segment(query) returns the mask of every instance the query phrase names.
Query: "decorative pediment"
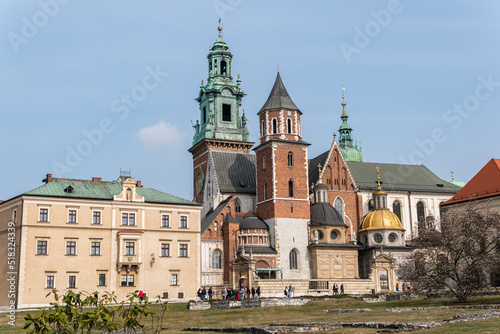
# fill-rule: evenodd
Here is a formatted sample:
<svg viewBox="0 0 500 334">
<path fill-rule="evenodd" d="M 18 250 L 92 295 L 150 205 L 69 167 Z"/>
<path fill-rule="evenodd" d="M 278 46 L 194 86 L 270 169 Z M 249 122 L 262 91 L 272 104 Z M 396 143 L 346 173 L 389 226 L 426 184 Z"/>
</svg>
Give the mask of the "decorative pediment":
<svg viewBox="0 0 500 334">
<path fill-rule="evenodd" d="M 120 180 L 122 181 L 122 190 L 120 194 L 116 195 L 115 194 L 113 200 L 117 201 L 138 202 L 145 202 L 145 200 L 144 196 L 140 196 L 136 191 L 137 183 L 131 178 L 129 177 L 125 179 Z"/>
<path fill-rule="evenodd" d="M 384 253 L 382 253 L 380 254 L 372 260 L 370 261 L 373 263 L 384 263 L 393 264 L 395 261 L 395 259 L 391 257 Z"/>
</svg>

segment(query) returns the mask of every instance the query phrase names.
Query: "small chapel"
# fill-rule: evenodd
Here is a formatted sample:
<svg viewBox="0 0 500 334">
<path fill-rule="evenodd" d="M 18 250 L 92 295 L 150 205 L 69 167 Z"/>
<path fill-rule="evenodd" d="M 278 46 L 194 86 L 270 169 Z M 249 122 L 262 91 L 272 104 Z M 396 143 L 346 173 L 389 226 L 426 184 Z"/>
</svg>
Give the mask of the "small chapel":
<svg viewBox="0 0 500 334">
<path fill-rule="evenodd" d="M 360 144 L 354 142 L 349 124 L 343 87 L 341 107 L 341 124 L 337 134 L 333 131 L 333 139 L 325 153 L 311 159 L 308 155 L 309 144 L 302 136 L 302 113 L 287 92 L 279 71 L 267 99 L 251 120 L 259 123 L 259 139 L 257 143 L 251 142 L 247 123 L 249 119 L 241 109 L 244 94 L 239 73 L 234 81 L 232 67 L 233 54 L 222 37 L 222 27 L 219 25 L 217 38 L 207 56 L 208 80 L 201 82 L 197 99 L 200 115 L 195 125 L 192 145 L 189 150 L 193 159 L 193 199 L 204 206 L 201 213 L 201 276 L 202 286 L 215 288 L 244 286 L 249 287 L 261 286 L 264 296 L 281 295 L 284 286 L 292 285 L 296 295 L 316 293 L 331 293 L 333 284 L 344 285 L 347 293 L 368 293 L 372 291 L 395 291 L 398 264 L 411 249 L 406 243 L 417 230 L 419 218 L 439 215 L 439 204 L 452 197 L 460 189 L 456 185 L 443 181 L 424 166 L 390 164 L 364 163 Z"/>
</svg>

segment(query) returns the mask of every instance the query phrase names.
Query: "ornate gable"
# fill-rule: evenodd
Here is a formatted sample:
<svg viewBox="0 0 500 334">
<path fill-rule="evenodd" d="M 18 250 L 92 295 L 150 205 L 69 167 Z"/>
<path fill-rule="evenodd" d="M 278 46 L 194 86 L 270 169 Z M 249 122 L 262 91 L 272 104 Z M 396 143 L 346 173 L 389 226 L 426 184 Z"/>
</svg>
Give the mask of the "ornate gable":
<svg viewBox="0 0 500 334">
<path fill-rule="evenodd" d="M 127 179 L 122 179 L 121 177 L 117 180 L 120 181 L 121 179 L 122 189 L 122 190 L 120 194 L 116 195 L 113 196 L 113 200 L 116 201 L 141 202 L 145 202 L 145 200 L 144 196 L 141 196 L 137 194 L 136 189 L 137 183 L 130 177 L 125 178 Z"/>
</svg>

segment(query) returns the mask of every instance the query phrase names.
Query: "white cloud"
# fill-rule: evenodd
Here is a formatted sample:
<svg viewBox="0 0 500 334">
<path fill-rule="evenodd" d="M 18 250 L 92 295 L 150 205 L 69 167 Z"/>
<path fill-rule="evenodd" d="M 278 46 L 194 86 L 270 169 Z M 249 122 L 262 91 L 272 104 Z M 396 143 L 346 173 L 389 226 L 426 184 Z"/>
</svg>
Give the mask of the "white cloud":
<svg viewBox="0 0 500 334">
<path fill-rule="evenodd" d="M 184 138 L 184 134 L 179 131 L 174 125 L 161 121 L 153 126 L 141 128 L 136 135 L 147 149 L 157 149 L 181 142 Z"/>
</svg>

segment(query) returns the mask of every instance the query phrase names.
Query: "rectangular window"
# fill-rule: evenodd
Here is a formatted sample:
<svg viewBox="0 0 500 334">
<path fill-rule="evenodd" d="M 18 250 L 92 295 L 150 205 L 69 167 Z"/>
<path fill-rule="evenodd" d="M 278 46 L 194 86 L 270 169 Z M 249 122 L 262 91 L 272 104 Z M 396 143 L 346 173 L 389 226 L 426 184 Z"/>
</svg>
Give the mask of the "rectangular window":
<svg viewBox="0 0 500 334">
<path fill-rule="evenodd" d="M 122 213 L 122 225 L 135 226 L 135 214 L 133 213 Z"/>
<path fill-rule="evenodd" d="M 93 217 L 92 224 L 101 224 L 101 212 L 99 211 L 93 211 Z"/>
<path fill-rule="evenodd" d="M 100 252 L 101 243 L 99 242 L 93 242 L 95 241 L 91 242 L 91 255 L 96 256 L 101 255 Z"/>
<path fill-rule="evenodd" d="M 68 223 L 76 223 L 77 221 L 77 211 L 75 210 L 69 210 L 68 213 Z"/>
<path fill-rule="evenodd" d="M 222 106 L 223 108 L 222 113 L 223 111 L 222 120 L 225 121 L 230 122 L 231 120 L 231 105 L 227 104 L 223 104 Z"/>
<path fill-rule="evenodd" d="M 186 244 L 180 244 L 179 247 L 179 256 L 182 257 L 188 257 L 188 245 Z"/>
<path fill-rule="evenodd" d="M 39 222 L 48 222 L 48 209 L 41 208 L 39 214 Z"/>
<path fill-rule="evenodd" d="M 72 275 L 69 276 L 68 288 L 76 288 L 76 276 Z"/>
<path fill-rule="evenodd" d="M 121 286 L 127 286 L 127 275 L 121 275 Z"/>
<path fill-rule="evenodd" d="M 128 275 L 128 286 L 135 286 L 134 283 L 134 275 Z"/>
<path fill-rule="evenodd" d="M 169 246 L 171 245 L 164 243 L 162 243 L 161 246 L 161 256 L 163 257 L 167 257 L 171 256 L 169 254 Z"/>
<path fill-rule="evenodd" d="M 125 255 L 135 255 L 135 242 L 126 242 L 125 253 Z"/>
<path fill-rule="evenodd" d="M 47 241 L 42 240 L 38 240 L 37 243 L 37 255 L 47 255 Z"/>
<path fill-rule="evenodd" d="M 161 226 L 162 227 L 169 227 L 169 215 L 162 215 Z"/>
<path fill-rule="evenodd" d="M 66 244 L 66 255 L 76 255 L 76 242 L 74 241 L 67 241 Z"/>
<path fill-rule="evenodd" d="M 101 286 L 105 286 L 106 284 L 106 274 L 101 274 L 100 272 L 99 277 L 98 285 Z"/>
<path fill-rule="evenodd" d="M 55 277 L 53 275 L 50 275 L 46 276 L 46 288 L 51 288 L 51 289 L 55 288 Z"/>
<path fill-rule="evenodd" d="M 187 222 L 187 216 L 181 216 L 180 219 L 180 228 L 186 228 L 188 227 Z"/>
<path fill-rule="evenodd" d="M 178 275 L 176 274 L 172 274 L 171 279 L 171 285 L 175 285 L 174 286 L 178 285 Z"/>
</svg>

